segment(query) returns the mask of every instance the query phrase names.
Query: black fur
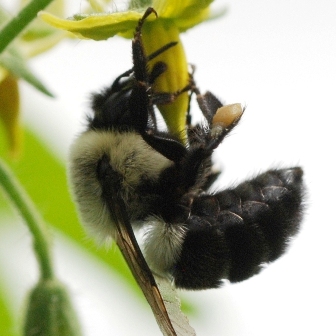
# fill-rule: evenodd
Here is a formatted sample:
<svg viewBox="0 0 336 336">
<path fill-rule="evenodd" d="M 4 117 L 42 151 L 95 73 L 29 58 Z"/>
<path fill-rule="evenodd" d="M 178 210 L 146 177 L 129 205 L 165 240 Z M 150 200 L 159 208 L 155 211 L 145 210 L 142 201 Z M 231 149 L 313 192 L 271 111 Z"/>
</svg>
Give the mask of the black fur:
<svg viewBox="0 0 336 336">
<path fill-rule="evenodd" d="M 211 195 L 201 196 L 195 200 L 191 209 L 191 217 L 186 221 L 188 229 L 180 258 L 173 270 L 176 286 L 186 288 L 199 289 L 219 286 L 222 279 L 229 279 L 232 283 L 244 280 L 259 272 L 264 264 L 275 260 L 284 252 L 291 237 L 297 233 L 302 214 L 302 168 L 296 167 L 288 169 L 271 170 L 239 185 L 235 188 L 230 189 Z"/>
</svg>

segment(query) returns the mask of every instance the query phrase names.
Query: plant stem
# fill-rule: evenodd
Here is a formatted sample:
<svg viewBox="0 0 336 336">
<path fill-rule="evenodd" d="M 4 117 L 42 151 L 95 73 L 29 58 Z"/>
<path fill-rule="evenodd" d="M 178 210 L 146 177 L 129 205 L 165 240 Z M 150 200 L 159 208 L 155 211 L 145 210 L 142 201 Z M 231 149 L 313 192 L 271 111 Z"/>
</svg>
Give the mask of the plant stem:
<svg viewBox="0 0 336 336">
<path fill-rule="evenodd" d="M 49 4 L 54 0 L 32 0 L 13 18 L 1 29 L 0 34 L 0 53 L 14 40 L 17 35 L 21 33 L 26 26 L 34 19 L 36 18 L 38 12 L 45 8 Z"/>
<path fill-rule="evenodd" d="M 52 261 L 47 230 L 43 220 L 40 216 L 31 200 L 23 188 L 16 179 L 12 173 L 2 160 L 0 160 L 0 183 L 10 199 L 25 221 L 33 237 L 33 244 L 36 256 L 39 264 L 41 277 L 44 280 L 49 280 L 54 278 L 54 274 L 52 265 Z"/>
</svg>

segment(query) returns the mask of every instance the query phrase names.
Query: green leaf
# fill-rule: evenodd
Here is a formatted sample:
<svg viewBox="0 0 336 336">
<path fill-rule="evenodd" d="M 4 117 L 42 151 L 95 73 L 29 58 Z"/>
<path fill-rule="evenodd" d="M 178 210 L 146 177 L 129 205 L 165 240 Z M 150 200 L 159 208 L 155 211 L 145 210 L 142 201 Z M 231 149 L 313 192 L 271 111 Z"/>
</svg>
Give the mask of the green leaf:
<svg viewBox="0 0 336 336">
<path fill-rule="evenodd" d="M 15 46 L 16 45 L 12 44 L 0 55 L 0 65 L 6 69 L 10 72 L 15 76 L 23 79 L 29 83 L 33 86 L 38 90 L 47 95 L 53 98 L 53 95 L 31 71 L 26 61 Z"/>
</svg>

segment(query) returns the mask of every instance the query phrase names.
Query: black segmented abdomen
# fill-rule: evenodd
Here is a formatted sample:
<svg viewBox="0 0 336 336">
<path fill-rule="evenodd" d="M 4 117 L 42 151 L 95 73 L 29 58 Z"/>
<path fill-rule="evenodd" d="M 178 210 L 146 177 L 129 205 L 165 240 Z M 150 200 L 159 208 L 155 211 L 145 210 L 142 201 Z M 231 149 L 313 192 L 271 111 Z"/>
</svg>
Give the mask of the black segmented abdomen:
<svg viewBox="0 0 336 336">
<path fill-rule="evenodd" d="M 202 196 L 194 200 L 190 217 L 186 223 L 187 231 L 180 257 L 173 271 L 176 286 L 181 288 L 198 289 L 218 287 L 224 279 L 236 282 L 244 280 L 259 272 L 263 264 L 271 262 L 278 258 L 285 250 L 289 240 L 298 231 L 301 220 L 303 203 L 302 168 L 297 167 L 288 169 L 271 170 L 239 185 L 235 189 L 230 189 L 211 195 Z"/>
</svg>

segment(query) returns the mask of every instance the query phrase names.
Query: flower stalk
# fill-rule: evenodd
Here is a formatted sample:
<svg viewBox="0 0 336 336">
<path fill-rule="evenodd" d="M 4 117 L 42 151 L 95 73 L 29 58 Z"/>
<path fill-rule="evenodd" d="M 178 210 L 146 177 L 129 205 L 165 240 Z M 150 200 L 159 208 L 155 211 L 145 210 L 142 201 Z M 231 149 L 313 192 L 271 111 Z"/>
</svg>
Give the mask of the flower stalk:
<svg viewBox="0 0 336 336">
<path fill-rule="evenodd" d="M 45 8 L 49 4 L 54 0 L 32 0 L 14 17 L 1 29 L 0 34 L 0 53 L 21 33 L 30 22 L 36 18 L 38 12 Z"/>
<path fill-rule="evenodd" d="M 47 230 L 43 220 L 38 213 L 28 195 L 2 160 L 0 160 L 0 184 L 12 203 L 19 212 L 26 223 L 33 237 L 33 243 L 34 249 L 39 266 L 41 279 L 46 280 L 54 279 L 54 274 L 51 254 L 50 247 L 50 243 Z"/>
<path fill-rule="evenodd" d="M 40 271 L 40 280 L 29 293 L 25 315 L 24 319 L 23 334 L 25 336 L 37 335 L 42 336 L 81 336 L 81 331 L 76 314 L 73 308 L 66 288 L 56 277 L 54 273 L 51 253 L 50 242 L 47 230 L 43 220 L 39 215 L 30 199 L 4 162 L 0 159 L 0 184 L 11 201 L 20 213 L 27 225 L 33 237 L 33 244 Z"/>
<path fill-rule="evenodd" d="M 142 36 L 143 45 L 148 56 L 170 42 L 178 42 L 175 46 L 162 53 L 149 62 L 149 69 L 157 62 L 162 62 L 167 65 L 167 69 L 164 74 L 158 77 L 153 85 L 153 92 L 167 92 L 172 93 L 177 92 L 187 86 L 189 82 L 188 65 L 183 45 L 180 39 L 178 28 L 168 20 L 156 20 L 147 22 L 143 27 Z M 188 96 L 188 92 L 184 92 L 177 97 L 175 101 L 165 105 L 157 105 L 168 127 L 169 131 L 181 139 L 186 139 L 185 127 L 186 123 L 186 114 L 188 107 L 189 100 Z"/>
</svg>

